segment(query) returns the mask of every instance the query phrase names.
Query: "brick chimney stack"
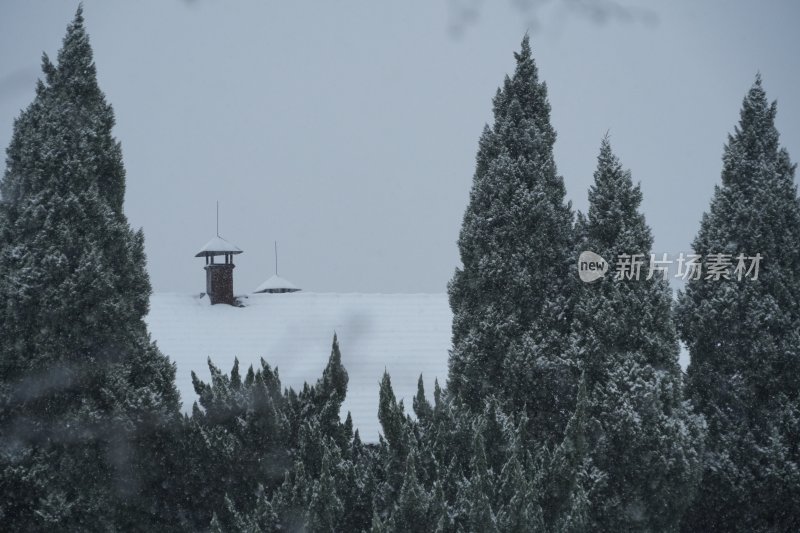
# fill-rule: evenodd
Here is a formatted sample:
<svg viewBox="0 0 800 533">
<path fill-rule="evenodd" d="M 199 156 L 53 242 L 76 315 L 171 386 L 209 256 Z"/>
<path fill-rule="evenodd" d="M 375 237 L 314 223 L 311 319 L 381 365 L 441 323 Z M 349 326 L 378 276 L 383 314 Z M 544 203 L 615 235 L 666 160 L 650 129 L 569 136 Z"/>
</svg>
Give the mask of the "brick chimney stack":
<svg viewBox="0 0 800 533">
<path fill-rule="evenodd" d="M 209 241 L 196 255 L 196 257 L 205 257 L 206 263 L 205 267 L 206 273 L 206 292 L 209 296 L 212 305 L 221 303 L 231 305 L 235 304 L 233 289 L 233 270 L 235 266 L 233 262 L 233 255 L 242 253 L 242 250 L 218 236 Z M 224 256 L 224 262 L 216 263 L 215 257 Z"/>
</svg>

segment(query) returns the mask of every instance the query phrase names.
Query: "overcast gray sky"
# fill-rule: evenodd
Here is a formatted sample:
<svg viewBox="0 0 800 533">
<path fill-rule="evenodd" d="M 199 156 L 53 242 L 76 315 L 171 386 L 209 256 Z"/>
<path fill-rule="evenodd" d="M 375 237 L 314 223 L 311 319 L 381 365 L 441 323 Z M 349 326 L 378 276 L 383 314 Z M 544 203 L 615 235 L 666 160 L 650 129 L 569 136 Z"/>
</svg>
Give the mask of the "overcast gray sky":
<svg viewBox="0 0 800 533">
<path fill-rule="evenodd" d="M 184 0 L 132 1 L 85 0 L 84 7 L 101 86 L 116 112 L 116 137 L 122 142 L 127 172 L 126 212 L 132 225 L 145 229 L 150 274 L 155 291 L 200 292 L 204 289 L 203 261 L 192 256 L 215 233 L 215 201 L 221 200 L 220 234 L 246 251 L 236 259 L 235 292 L 249 292 L 273 272 L 272 241 L 279 240 L 280 274 L 307 290 L 343 292 L 443 292 L 458 261 L 456 241 L 471 182 L 478 136 L 491 117 L 491 99 L 506 73 L 513 71 L 513 54 L 528 29 L 541 76 L 549 84 L 553 123 L 557 130 L 556 159 L 575 207 L 584 210 L 601 137 L 609 129 L 613 147 L 643 188 L 645 214 L 656 235 L 656 252 L 687 252 L 720 174 L 722 146 L 737 120 L 743 96 L 760 70 L 770 99 L 778 99 L 778 128 L 794 162 L 800 158 L 800 1 L 675 0 L 656 2 L 570 0 L 340 1 L 300 2 Z M 0 11 L 0 147 L 8 146 L 13 120 L 32 99 L 42 51 L 54 56 L 78 2 L 3 0 Z"/>
</svg>

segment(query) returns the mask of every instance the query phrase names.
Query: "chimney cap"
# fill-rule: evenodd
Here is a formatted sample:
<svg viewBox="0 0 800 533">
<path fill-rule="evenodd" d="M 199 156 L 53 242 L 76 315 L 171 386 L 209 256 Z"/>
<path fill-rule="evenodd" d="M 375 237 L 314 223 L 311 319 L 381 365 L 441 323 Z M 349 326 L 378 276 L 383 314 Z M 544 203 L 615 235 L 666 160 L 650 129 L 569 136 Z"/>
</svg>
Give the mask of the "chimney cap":
<svg viewBox="0 0 800 533">
<path fill-rule="evenodd" d="M 194 257 L 205 257 L 230 254 L 239 254 L 243 252 L 241 249 L 222 238 L 218 236 L 216 236 L 206 243 Z"/>
</svg>

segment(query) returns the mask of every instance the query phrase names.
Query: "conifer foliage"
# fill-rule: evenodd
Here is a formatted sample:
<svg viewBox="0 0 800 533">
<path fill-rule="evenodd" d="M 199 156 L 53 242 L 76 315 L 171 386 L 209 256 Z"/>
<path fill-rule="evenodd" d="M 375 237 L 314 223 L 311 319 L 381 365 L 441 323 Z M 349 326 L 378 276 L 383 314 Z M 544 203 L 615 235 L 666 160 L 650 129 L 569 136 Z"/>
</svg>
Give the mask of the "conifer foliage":
<svg viewBox="0 0 800 533">
<path fill-rule="evenodd" d="M 277 370 L 262 360 L 260 369 L 249 368 L 243 379 L 237 361 L 227 376 L 209 361 L 212 382 L 206 383 L 194 376 L 194 386 L 199 398 L 191 417 L 185 421 L 181 449 L 180 487 L 175 505 L 179 516 L 175 525 L 184 530 L 248 531 L 268 533 L 274 531 L 359 531 L 368 529 L 371 521 L 373 491 L 372 456 L 353 429 L 350 415 L 341 423 L 339 413 L 347 391 L 348 375 L 342 364 L 338 340 L 334 335 L 331 354 L 320 379 L 313 385 L 305 384 L 301 392 L 282 388 Z"/>
<path fill-rule="evenodd" d="M 462 265 L 455 273 L 449 287 L 450 304 L 453 311 L 453 348 L 450 358 L 449 389 L 470 408 L 480 410 L 485 399 L 493 394 L 515 409 L 527 407 L 533 426 L 544 440 L 557 440 L 574 406 L 577 378 L 572 364 L 565 359 L 570 324 L 572 279 L 569 275 L 573 249 L 573 213 L 566 199 L 563 179 L 557 173 L 552 150 L 557 135 L 550 123 L 546 84 L 540 81 L 527 35 L 516 58 L 516 68 L 512 77 L 507 77 L 494 98 L 494 125 L 485 128 L 480 140 L 473 185 L 458 242 Z"/>
<path fill-rule="evenodd" d="M 145 267 L 142 232 L 131 231 L 122 209 L 125 181 L 120 144 L 113 138 L 114 115 L 98 86 L 92 54 L 80 7 L 68 30 L 55 64 L 43 56 L 43 80 L 38 83 L 34 102 L 16 119 L 0 190 L 0 361 L 0 479 L 4 496 L 0 506 L 4 527 L 18 531 L 48 529 L 77 530 L 89 528 L 114 529 L 111 525 L 145 521 L 159 516 L 161 503 L 143 495 L 168 468 L 160 426 L 177 419 L 179 400 L 174 384 L 174 366 L 151 343 L 143 320 L 151 291 Z"/>
<path fill-rule="evenodd" d="M 684 390 L 670 288 L 650 260 L 653 238 L 641 211 L 642 192 L 603 139 L 586 217 L 579 213 L 576 225 L 552 156 L 555 139 L 545 85 L 539 80 L 527 35 L 516 58 L 516 68 L 494 97 L 494 123 L 481 136 L 472 190 L 458 243 L 462 264 L 448 286 L 454 329 L 447 390 L 435 383 L 431 402 L 420 376 L 410 415 L 395 395 L 388 372 L 381 379 L 377 415 L 383 431 L 377 443 L 363 443 L 349 413 L 342 423 L 341 412 L 349 381 L 336 335 L 322 377 L 298 391 L 282 388 L 278 371 L 265 361 L 241 374 L 238 359 L 226 375 L 209 360 L 210 382 L 192 377 L 198 399 L 189 415 L 180 416 L 173 366 L 150 341 L 144 321 L 150 295 L 141 231 L 132 231 L 123 212 L 125 177 L 120 145 L 113 137 L 114 115 L 99 87 L 80 7 L 54 64 L 45 55 L 34 101 L 16 120 L 0 188 L 0 522 L 8 531 L 194 531 L 270 533 L 284 531 L 462 532 L 705 531 L 800 531 L 800 292 L 800 208 L 792 165 L 774 126 L 776 106 L 768 103 L 759 78 L 745 98 L 740 123 L 724 149 L 722 178 L 693 246 L 699 255 L 762 256 L 758 279 L 700 277 L 690 281 L 677 306 L 677 330 L 693 356 Z M 613 261 L 622 254 L 644 258 L 638 279 L 618 279 L 611 273 L 593 284 L 578 284 L 574 259 L 585 249 Z"/>
<path fill-rule="evenodd" d="M 800 284 L 796 281 L 800 266 L 800 209 L 792 164 L 775 127 L 776 103 L 769 103 L 759 76 L 744 98 L 738 125 L 724 147 L 722 175 L 692 248 L 707 260 L 710 254 L 729 255 L 733 270 L 738 264 L 737 257 L 763 256 L 757 277 L 740 277 L 730 270 L 728 279 L 707 279 L 707 275 L 689 282 L 676 310 L 680 333 L 692 356 L 687 379 L 689 397 L 707 419 L 709 434 L 701 490 L 686 520 L 686 530 L 749 531 L 791 531 L 800 529 L 800 437 L 798 419 L 800 401 Z"/>
<path fill-rule="evenodd" d="M 686 508 L 690 502 L 699 479 L 704 427 L 702 418 L 694 416 L 684 400 L 676 334 L 671 315 L 672 294 L 663 274 L 651 260 L 652 235 L 640 209 L 642 194 L 639 185 L 634 185 L 630 172 L 623 169 L 606 138 L 602 141 L 594 183 L 589 192 L 588 218 L 579 217 L 579 250 L 588 250 L 599 254 L 613 265 L 618 257 L 639 255 L 643 261 L 639 276 L 632 279 L 619 279 L 612 269 L 605 277 L 578 288 L 574 316 L 573 348 L 582 364 L 588 392 L 587 419 L 587 444 L 592 465 L 600 479 L 594 488 L 589 510 L 591 529 L 599 531 L 675 531 Z"/>
</svg>

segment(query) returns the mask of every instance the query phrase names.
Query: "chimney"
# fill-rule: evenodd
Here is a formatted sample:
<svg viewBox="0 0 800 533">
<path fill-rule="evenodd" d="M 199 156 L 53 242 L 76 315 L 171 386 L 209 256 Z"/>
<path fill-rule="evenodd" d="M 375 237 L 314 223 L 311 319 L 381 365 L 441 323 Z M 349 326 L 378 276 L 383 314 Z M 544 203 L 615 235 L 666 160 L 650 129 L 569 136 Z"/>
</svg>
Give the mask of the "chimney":
<svg viewBox="0 0 800 533">
<path fill-rule="evenodd" d="M 206 292 L 209 296 L 212 305 L 221 303 L 231 305 L 235 304 L 233 289 L 233 270 L 235 266 L 233 262 L 233 255 L 242 253 L 242 250 L 218 236 L 210 240 L 194 257 L 205 257 L 206 283 Z M 215 258 L 221 256 L 225 259 L 219 263 L 215 262 Z"/>
</svg>

